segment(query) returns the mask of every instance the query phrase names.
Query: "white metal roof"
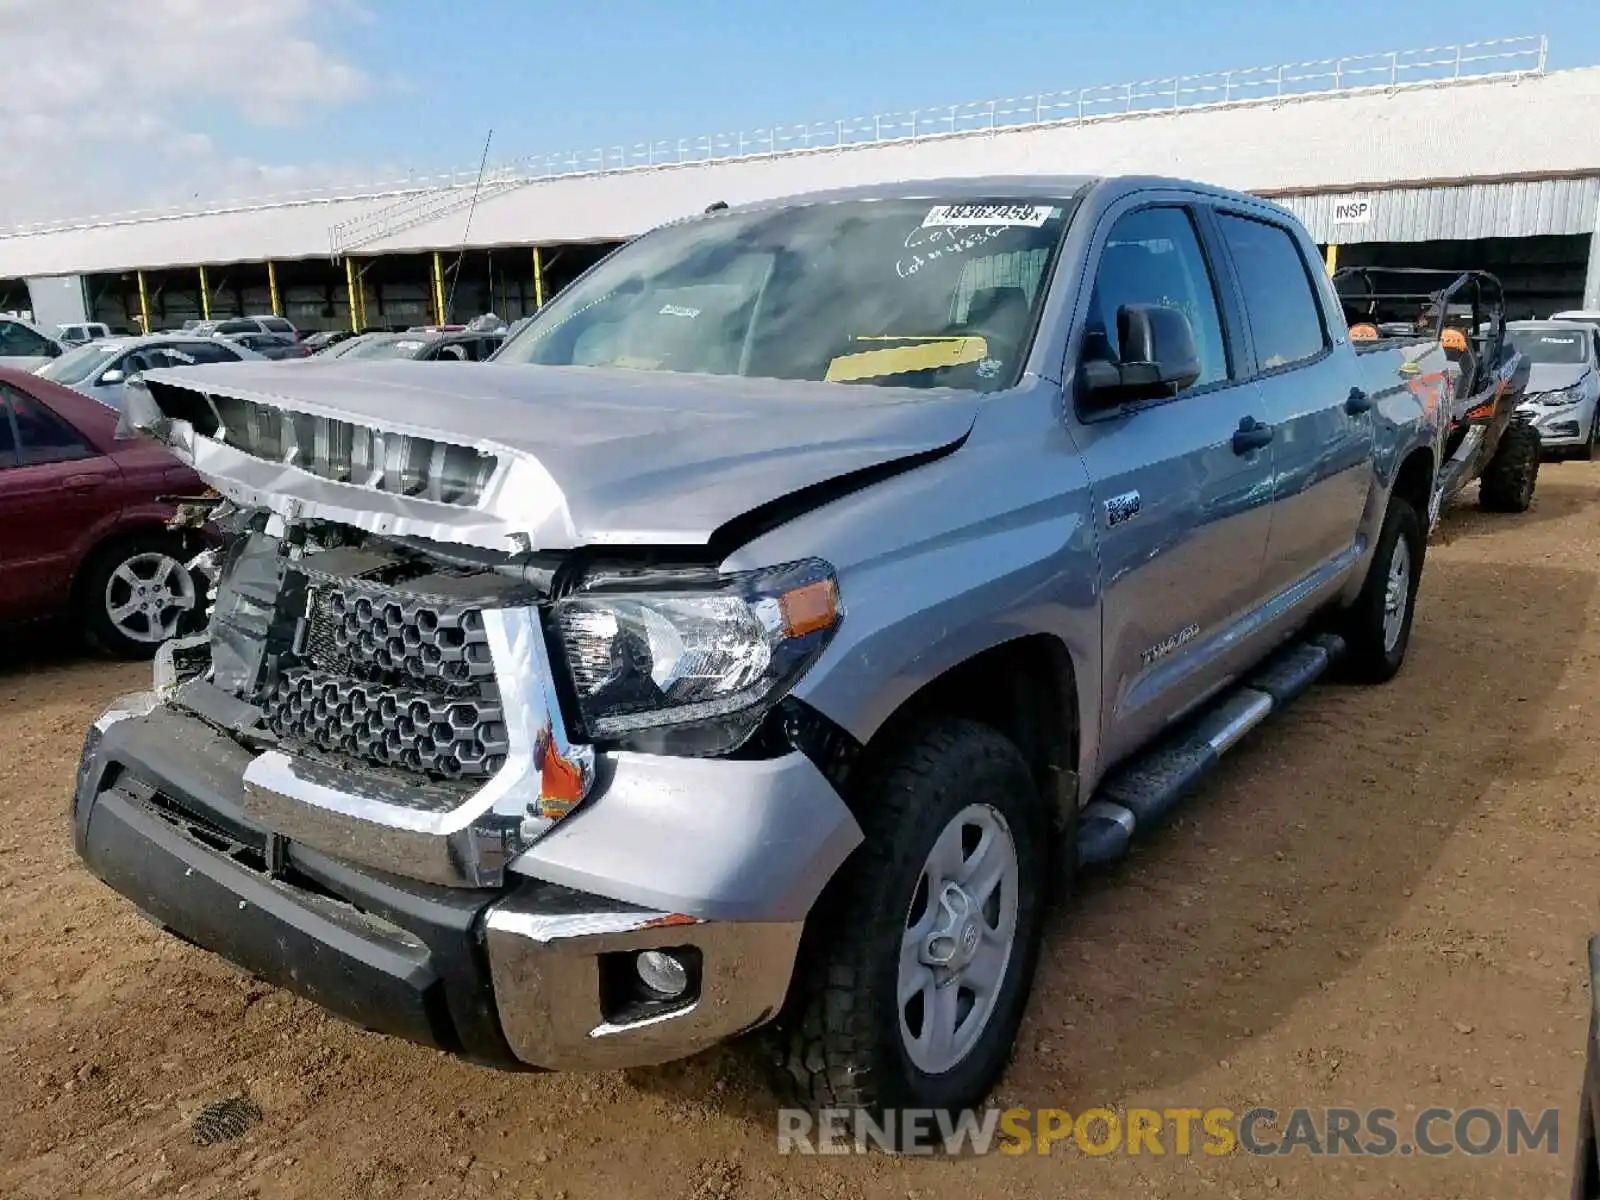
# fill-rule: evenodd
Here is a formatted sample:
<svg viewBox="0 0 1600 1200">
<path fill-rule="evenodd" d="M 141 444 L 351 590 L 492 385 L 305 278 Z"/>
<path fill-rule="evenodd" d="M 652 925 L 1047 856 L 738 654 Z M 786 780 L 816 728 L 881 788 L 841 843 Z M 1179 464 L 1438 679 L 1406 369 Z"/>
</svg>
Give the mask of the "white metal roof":
<svg viewBox="0 0 1600 1200">
<path fill-rule="evenodd" d="M 533 180 L 486 196 L 473 212 L 469 245 L 490 246 L 620 239 L 723 199 L 731 204 L 820 189 L 898 180 L 985 175 L 1150 173 L 1191 177 L 1238 190 L 1285 194 L 1480 180 L 1600 174 L 1600 67 L 1510 77 L 1395 86 L 1092 117 L 1013 128 L 957 132 L 876 144 L 796 150 L 728 161 L 633 167 L 602 173 Z M 50 276 L 196 264 L 307 258 L 330 253 L 329 227 L 357 221 L 397 204 L 395 195 L 292 203 L 0 237 L 0 277 Z M 357 250 L 361 256 L 461 246 L 467 214 L 459 209 L 413 224 Z"/>
</svg>

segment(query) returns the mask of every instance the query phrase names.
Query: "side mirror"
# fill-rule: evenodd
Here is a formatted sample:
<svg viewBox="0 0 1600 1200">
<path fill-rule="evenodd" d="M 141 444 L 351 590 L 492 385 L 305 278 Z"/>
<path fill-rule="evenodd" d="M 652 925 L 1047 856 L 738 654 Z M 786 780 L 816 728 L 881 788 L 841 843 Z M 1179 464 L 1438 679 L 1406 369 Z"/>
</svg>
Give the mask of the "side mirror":
<svg viewBox="0 0 1600 1200">
<path fill-rule="evenodd" d="M 1121 361 L 1115 363 L 1101 359 L 1085 359 L 1079 372 L 1085 398 L 1096 405 L 1170 396 L 1192 385 L 1202 372 L 1193 331 L 1185 315 L 1177 309 L 1159 305 L 1133 304 L 1120 307 L 1117 316 Z"/>
<path fill-rule="evenodd" d="M 111 386 L 125 382 L 127 377 L 124 371 L 117 369 L 110 369 L 103 372 L 99 377 L 98 382 L 99 386 Z"/>
</svg>

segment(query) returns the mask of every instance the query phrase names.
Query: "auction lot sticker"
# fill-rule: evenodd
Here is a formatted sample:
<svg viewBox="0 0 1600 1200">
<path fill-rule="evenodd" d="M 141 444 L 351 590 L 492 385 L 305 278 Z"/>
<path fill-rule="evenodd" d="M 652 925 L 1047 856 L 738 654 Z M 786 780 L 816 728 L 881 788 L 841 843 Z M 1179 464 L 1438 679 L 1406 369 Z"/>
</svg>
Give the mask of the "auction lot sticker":
<svg viewBox="0 0 1600 1200">
<path fill-rule="evenodd" d="M 1052 206 L 992 204 L 940 205 L 932 207 L 922 223 L 923 227 L 942 226 L 1009 226 L 1040 227 L 1059 211 Z"/>
</svg>

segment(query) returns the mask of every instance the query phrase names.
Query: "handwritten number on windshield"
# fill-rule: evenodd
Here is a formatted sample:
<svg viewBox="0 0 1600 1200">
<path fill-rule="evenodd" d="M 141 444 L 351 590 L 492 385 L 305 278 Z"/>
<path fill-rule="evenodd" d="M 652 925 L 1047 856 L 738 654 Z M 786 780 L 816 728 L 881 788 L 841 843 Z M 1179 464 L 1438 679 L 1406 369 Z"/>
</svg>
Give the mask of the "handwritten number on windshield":
<svg viewBox="0 0 1600 1200">
<path fill-rule="evenodd" d="M 943 257 L 957 255 L 996 239 L 1008 231 L 1005 225 L 973 228 L 932 228 L 920 227 L 913 229 L 904 242 L 905 248 L 914 252 L 899 259 L 896 264 L 896 274 L 902 278 L 909 278 L 927 265 Z"/>
</svg>

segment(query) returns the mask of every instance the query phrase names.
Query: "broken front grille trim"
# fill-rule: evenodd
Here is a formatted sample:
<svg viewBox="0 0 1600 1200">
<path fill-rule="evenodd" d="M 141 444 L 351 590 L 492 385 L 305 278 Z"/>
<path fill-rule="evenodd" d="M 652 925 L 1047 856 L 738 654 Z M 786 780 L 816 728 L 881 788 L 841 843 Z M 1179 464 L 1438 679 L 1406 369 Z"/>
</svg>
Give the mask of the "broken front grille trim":
<svg viewBox="0 0 1600 1200">
<path fill-rule="evenodd" d="M 466 508 L 480 504 L 500 464 L 498 458 L 475 448 L 414 435 L 387 432 L 336 418 L 297 412 L 219 392 L 204 392 L 160 381 L 151 381 L 151 395 L 165 417 L 188 422 L 196 433 L 262 460 L 296 467 L 322 479 Z"/>
<path fill-rule="evenodd" d="M 503 883 L 505 867 L 583 800 L 594 782 L 595 756 L 591 746 L 571 744 L 562 718 L 539 613 L 532 607 L 487 609 L 482 612 L 505 726 L 506 764 L 455 808 L 423 809 L 396 803 L 374 772 L 334 767 L 275 749 L 259 754 L 244 772 L 245 810 L 252 818 L 293 841 L 346 860 L 409 878 L 451 886 L 496 887 Z"/>
</svg>

